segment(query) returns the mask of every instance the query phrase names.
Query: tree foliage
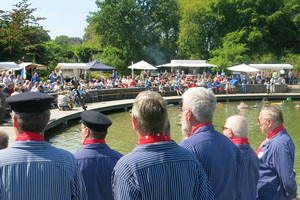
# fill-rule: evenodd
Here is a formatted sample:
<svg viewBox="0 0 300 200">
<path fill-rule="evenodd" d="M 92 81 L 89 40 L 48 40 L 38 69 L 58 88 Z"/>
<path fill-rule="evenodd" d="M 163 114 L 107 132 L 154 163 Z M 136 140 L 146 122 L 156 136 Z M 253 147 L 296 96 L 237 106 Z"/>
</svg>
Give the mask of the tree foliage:
<svg viewBox="0 0 300 200">
<path fill-rule="evenodd" d="M 61 45 L 80 45 L 84 42 L 83 41 L 81 38 L 75 37 L 69 37 L 65 35 L 61 35 L 61 36 L 56 37 L 54 41 L 55 41 L 56 44 Z"/>
<path fill-rule="evenodd" d="M 165 62 L 158 60 L 152 56 L 153 50 L 157 50 L 166 55 L 167 60 L 168 59 L 175 54 L 177 49 L 176 44 L 178 33 L 178 20 L 179 18 L 177 5 L 177 1 L 173 0 L 136 0 L 107 0 L 96 2 L 100 10 L 92 15 L 89 19 L 90 24 L 95 25 L 97 34 L 101 36 L 102 42 L 101 42 L 105 47 L 110 46 L 115 48 L 121 50 L 122 58 L 128 66 L 133 61 L 138 61 L 142 59 L 149 60 L 156 64 L 161 64 L 156 62 Z"/>
<path fill-rule="evenodd" d="M 214 16 L 212 15 L 208 6 L 208 0 L 180 0 L 180 13 L 181 17 L 180 24 L 180 29 L 178 42 L 179 48 L 179 57 L 186 59 L 205 59 L 209 58 L 209 51 L 213 48 L 214 44 L 215 34 L 213 29 L 214 27 Z"/>
<path fill-rule="evenodd" d="M 43 17 L 34 17 L 33 12 L 37 9 L 31 9 L 28 0 L 20 0 L 12 11 L 0 11 L 0 59 L 10 61 L 32 61 L 47 65 L 52 69 L 60 62 L 88 62 L 96 59 L 108 65 L 115 67 L 120 71 L 129 73 L 127 67 L 133 62 L 145 60 L 154 65 L 166 63 L 173 59 L 205 59 L 224 68 L 237 64 L 246 63 L 270 63 L 287 62 L 300 69 L 299 61 L 300 57 L 300 0 L 95 0 L 99 11 L 91 13 L 87 20 L 89 24 L 86 29 L 83 38 L 74 38 L 63 35 L 56 38 L 52 41 L 45 30 L 38 23 Z"/>
<path fill-rule="evenodd" d="M 37 49 L 35 45 L 51 39 L 42 26 L 37 23 L 46 18 L 40 17 L 36 17 L 32 14 L 36 9 L 28 8 L 31 6 L 27 2 L 27 0 L 23 0 L 13 6 L 16 8 L 11 11 L 0 11 L 0 43 L 1 49 L 0 60 L 19 61 L 24 60 L 33 59 Z"/>
</svg>

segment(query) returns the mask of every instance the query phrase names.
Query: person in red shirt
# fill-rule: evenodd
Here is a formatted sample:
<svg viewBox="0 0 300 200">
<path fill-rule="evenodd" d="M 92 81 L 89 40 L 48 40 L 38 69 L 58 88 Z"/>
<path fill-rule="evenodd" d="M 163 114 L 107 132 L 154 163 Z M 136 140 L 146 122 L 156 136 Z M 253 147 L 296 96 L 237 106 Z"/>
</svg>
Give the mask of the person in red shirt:
<svg viewBox="0 0 300 200">
<path fill-rule="evenodd" d="M 188 88 L 195 87 L 196 87 L 196 86 L 195 82 L 191 82 L 188 84 Z"/>
<path fill-rule="evenodd" d="M 134 79 L 130 78 L 130 80 L 128 86 L 131 87 L 135 87 L 136 83 Z"/>
</svg>

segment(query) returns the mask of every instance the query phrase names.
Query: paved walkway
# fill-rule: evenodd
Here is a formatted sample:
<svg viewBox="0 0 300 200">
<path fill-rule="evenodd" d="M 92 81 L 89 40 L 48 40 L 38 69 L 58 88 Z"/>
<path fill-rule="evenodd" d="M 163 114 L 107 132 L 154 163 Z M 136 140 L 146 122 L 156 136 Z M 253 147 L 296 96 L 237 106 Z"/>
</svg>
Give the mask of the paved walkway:
<svg viewBox="0 0 300 200">
<path fill-rule="evenodd" d="M 271 95 L 267 95 L 263 93 L 249 94 L 244 94 L 222 95 L 217 95 L 217 99 L 220 101 L 241 100 L 245 100 L 261 99 L 266 96 L 268 99 L 279 99 L 281 100 L 290 97 L 293 99 L 300 99 L 300 93 L 279 93 Z M 73 109 L 69 111 L 60 111 L 56 109 L 51 110 L 51 117 L 48 125 L 45 130 L 48 130 L 60 124 L 72 119 L 80 118 L 80 113 L 84 110 L 80 107 Z M 96 110 L 101 112 L 131 107 L 135 99 L 128 99 L 122 100 L 111 101 L 92 103 L 87 104 L 87 110 Z M 14 129 L 12 126 L 11 119 L 5 119 L 9 122 L 1 126 L 0 128 L 6 131 L 9 135 L 9 144 L 15 141 L 15 134 Z M 170 103 L 178 103 L 181 99 L 181 97 L 175 96 L 164 97 Z"/>
</svg>

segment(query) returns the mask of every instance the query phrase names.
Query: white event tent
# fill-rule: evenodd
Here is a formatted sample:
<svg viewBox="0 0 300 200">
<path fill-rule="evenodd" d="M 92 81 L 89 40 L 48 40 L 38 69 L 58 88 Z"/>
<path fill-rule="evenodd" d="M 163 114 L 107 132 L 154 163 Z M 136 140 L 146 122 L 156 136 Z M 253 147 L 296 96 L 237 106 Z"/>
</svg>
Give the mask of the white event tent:
<svg viewBox="0 0 300 200">
<path fill-rule="evenodd" d="M 5 69 L 16 69 L 20 67 L 19 65 L 14 62 L 0 62 L 0 68 Z"/>
<path fill-rule="evenodd" d="M 273 70 L 279 69 L 277 70 L 284 69 L 293 69 L 293 66 L 289 64 L 248 64 L 252 67 L 259 69 L 275 69 Z"/>
<path fill-rule="evenodd" d="M 193 67 L 197 68 L 202 67 L 217 67 L 217 66 L 212 64 L 206 63 L 206 60 L 171 60 L 171 63 L 169 63 L 156 66 L 159 67 Z"/>
<path fill-rule="evenodd" d="M 226 68 L 229 70 L 239 72 L 257 72 L 261 70 L 258 69 L 245 64 L 239 64 L 241 65 L 237 65 L 230 67 Z"/>
<path fill-rule="evenodd" d="M 134 69 L 145 70 L 156 70 L 157 68 L 150 64 L 142 60 L 142 61 L 136 63 L 131 65 L 132 66 L 127 67 L 130 69 Z"/>
<path fill-rule="evenodd" d="M 136 63 L 129 66 L 129 67 L 127 68 L 132 69 L 132 77 L 134 77 L 134 69 L 143 70 L 156 70 L 157 68 L 152 65 L 148 63 L 143 60 L 141 61 Z"/>
</svg>

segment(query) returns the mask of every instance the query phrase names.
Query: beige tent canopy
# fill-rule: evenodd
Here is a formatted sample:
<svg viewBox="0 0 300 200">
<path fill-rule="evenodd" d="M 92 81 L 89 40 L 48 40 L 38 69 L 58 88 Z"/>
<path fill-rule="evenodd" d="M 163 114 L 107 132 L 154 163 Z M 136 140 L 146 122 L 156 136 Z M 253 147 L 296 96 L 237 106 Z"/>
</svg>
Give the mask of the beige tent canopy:
<svg viewBox="0 0 300 200">
<path fill-rule="evenodd" d="M 89 69 L 90 67 L 85 63 L 58 63 L 55 69 L 55 70 L 70 69 Z"/>
<path fill-rule="evenodd" d="M 25 62 L 20 64 L 20 68 L 19 69 L 25 68 L 28 69 L 47 69 L 47 66 L 40 64 L 29 62 Z"/>
</svg>

